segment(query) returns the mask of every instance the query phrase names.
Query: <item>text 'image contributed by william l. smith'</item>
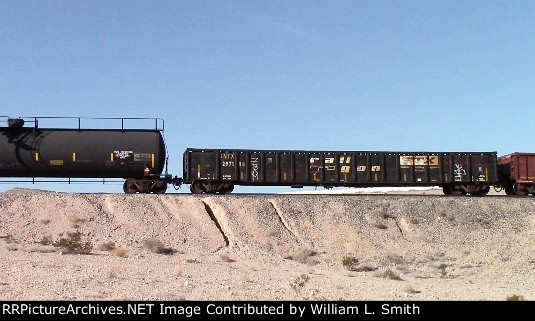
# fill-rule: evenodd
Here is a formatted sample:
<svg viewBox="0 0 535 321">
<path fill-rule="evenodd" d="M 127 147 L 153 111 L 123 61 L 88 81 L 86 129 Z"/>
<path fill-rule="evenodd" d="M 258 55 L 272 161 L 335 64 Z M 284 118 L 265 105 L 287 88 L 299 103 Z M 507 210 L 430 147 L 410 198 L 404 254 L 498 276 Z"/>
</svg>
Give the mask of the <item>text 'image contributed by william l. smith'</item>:
<svg viewBox="0 0 535 321">
<path fill-rule="evenodd" d="M 203 307 L 192 305 L 187 306 L 181 305 L 165 304 L 161 303 L 159 307 L 159 314 L 192 316 L 205 314 L 210 315 L 295 315 L 301 317 L 309 315 L 407 315 L 420 314 L 420 309 L 418 305 L 414 303 L 393 304 L 385 303 L 381 304 L 357 303 L 352 304 L 324 303 L 310 303 L 306 304 L 284 303 L 262 304 L 254 304 L 246 303 L 242 304 L 216 303 L 210 303 Z"/>
</svg>

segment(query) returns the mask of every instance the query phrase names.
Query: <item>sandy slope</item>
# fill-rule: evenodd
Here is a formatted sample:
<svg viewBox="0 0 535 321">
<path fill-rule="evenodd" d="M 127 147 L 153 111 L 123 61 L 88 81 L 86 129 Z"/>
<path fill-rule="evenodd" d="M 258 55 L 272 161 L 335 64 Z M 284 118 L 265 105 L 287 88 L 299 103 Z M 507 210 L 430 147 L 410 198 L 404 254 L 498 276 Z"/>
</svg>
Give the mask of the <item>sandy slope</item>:
<svg viewBox="0 0 535 321">
<path fill-rule="evenodd" d="M 153 300 L 503 300 L 516 293 L 528 300 L 535 300 L 535 233 L 535 198 L 355 195 L 351 196 L 325 195 L 234 195 L 226 196 L 69 194 L 22 190 L 13 190 L 0 195 L 0 300 L 40 300 L 59 299 L 92 300 L 124 299 Z M 46 240 L 57 241 L 68 232 L 77 232 L 94 246 L 90 255 L 66 254 L 56 246 L 38 244 Z M 172 254 L 153 254 L 143 242 L 148 239 L 161 241 Z M 128 250 L 125 255 L 99 249 L 98 245 L 111 242 Z"/>
</svg>

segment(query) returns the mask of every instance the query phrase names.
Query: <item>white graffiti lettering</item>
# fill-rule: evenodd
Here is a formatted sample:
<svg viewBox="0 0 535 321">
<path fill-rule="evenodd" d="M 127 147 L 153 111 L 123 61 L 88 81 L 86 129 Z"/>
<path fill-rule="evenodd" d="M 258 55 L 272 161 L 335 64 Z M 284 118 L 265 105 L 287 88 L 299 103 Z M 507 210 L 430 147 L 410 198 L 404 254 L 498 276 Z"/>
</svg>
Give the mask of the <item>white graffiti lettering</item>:
<svg viewBox="0 0 535 321">
<path fill-rule="evenodd" d="M 464 175 L 465 176 L 466 176 L 466 172 L 463 168 L 462 165 L 458 164 L 454 164 L 454 180 L 457 181 L 462 181 Z"/>
</svg>

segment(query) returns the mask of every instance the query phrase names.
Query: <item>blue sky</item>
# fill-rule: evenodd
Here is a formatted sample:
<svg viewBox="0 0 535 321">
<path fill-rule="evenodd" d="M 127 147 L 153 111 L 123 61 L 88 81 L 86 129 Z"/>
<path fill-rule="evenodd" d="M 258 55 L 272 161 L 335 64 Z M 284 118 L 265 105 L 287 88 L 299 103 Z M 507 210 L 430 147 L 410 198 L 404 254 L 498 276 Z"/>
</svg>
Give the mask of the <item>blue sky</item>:
<svg viewBox="0 0 535 321">
<path fill-rule="evenodd" d="M 0 115 L 19 116 L 155 117 L 165 118 L 165 135 L 170 156 L 170 172 L 181 175 L 182 153 L 187 147 L 208 148 L 427 151 L 496 151 L 501 155 L 517 151 L 534 152 L 533 135 L 535 92 L 535 2 L 531 1 L 233 1 L 98 1 L 30 1 L 0 0 Z M 25 187 L 59 190 L 121 191 L 120 186 L 50 186 L 43 184 Z M 0 191 L 16 186 L 1 184 Z"/>
</svg>

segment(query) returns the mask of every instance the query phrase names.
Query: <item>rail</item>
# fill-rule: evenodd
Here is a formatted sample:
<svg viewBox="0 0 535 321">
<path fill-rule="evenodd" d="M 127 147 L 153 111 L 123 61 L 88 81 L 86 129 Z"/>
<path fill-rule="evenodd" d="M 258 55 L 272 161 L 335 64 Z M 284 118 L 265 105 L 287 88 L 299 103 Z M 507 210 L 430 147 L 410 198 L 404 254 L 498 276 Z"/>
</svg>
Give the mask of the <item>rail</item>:
<svg viewBox="0 0 535 321">
<path fill-rule="evenodd" d="M 34 117 L 24 117 L 12 118 L 8 116 L 0 116 L 0 127 L 21 127 L 27 123 L 33 124 L 32 128 L 42 128 L 43 122 L 56 124 L 52 126 L 48 125 L 47 128 L 59 128 L 76 129 L 80 130 L 85 129 L 111 129 L 108 127 L 102 127 L 103 121 L 107 123 L 107 121 L 120 121 L 120 130 L 135 129 L 152 129 L 160 131 L 164 131 L 165 127 L 165 123 L 164 119 L 160 118 L 132 117 L 58 117 L 54 116 Z M 65 120 L 74 121 L 75 124 L 70 126 L 60 125 L 58 124 Z M 133 127 L 129 126 L 134 122 L 138 123 L 143 122 L 144 126 Z M 85 123 L 92 123 L 97 125 L 93 127 L 86 127 Z M 117 123 L 112 127 L 115 129 L 119 129 L 119 125 Z M 150 123 L 154 124 L 154 126 L 148 124 Z M 81 125 L 84 121 L 84 126 Z"/>
</svg>

